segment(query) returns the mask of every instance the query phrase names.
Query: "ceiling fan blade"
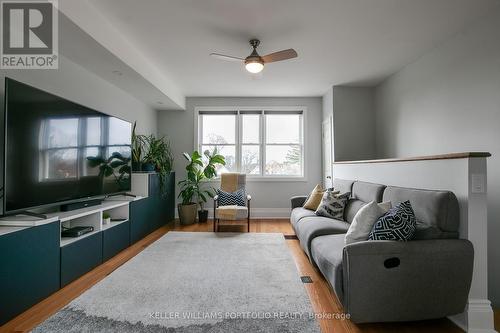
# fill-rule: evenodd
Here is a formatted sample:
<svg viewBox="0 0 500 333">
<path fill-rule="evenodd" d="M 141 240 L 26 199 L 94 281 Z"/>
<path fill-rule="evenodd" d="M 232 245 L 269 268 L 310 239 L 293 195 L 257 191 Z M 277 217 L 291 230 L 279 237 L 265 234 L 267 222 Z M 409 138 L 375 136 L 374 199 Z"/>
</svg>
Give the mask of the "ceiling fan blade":
<svg viewBox="0 0 500 333">
<path fill-rule="evenodd" d="M 211 56 L 218 59 L 222 60 L 231 61 L 240 61 L 238 62 L 245 60 L 242 58 L 236 57 L 222 54 L 216 53 L 210 53 L 210 57 Z"/>
<path fill-rule="evenodd" d="M 273 62 L 285 60 L 297 57 L 297 52 L 293 49 L 286 49 L 288 50 L 284 50 L 276 52 L 263 56 L 262 57 L 264 63 L 268 63 Z"/>
</svg>

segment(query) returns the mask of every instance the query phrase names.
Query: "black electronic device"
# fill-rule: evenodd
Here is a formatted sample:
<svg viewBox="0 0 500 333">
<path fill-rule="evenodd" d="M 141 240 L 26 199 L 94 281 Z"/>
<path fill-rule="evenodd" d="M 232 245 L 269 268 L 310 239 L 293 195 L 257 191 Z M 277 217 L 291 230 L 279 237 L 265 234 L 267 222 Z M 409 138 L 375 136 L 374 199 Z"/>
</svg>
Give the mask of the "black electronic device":
<svg viewBox="0 0 500 333">
<path fill-rule="evenodd" d="M 61 236 L 64 237 L 79 237 L 83 235 L 91 232 L 94 231 L 94 227 L 90 226 L 76 226 L 78 227 L 74 227 L 65 229 L 61 232 Z"/>
<path fill-rule="evenodd" d="M 102 201 L 101 199 L 93 199 L 91 200 L 83 201 L 65 204 L 60 206 L 60 210 L 65 212 L 88 207 L 93 206 L 99 205 L 103 202 Z"/>
</svg>

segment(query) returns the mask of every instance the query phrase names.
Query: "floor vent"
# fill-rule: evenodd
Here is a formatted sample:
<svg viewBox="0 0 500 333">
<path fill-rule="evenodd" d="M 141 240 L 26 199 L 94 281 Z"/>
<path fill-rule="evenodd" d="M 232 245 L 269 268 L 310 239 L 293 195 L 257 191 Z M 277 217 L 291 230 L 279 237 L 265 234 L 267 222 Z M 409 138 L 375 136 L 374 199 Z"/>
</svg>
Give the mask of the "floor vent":
<svg viewBox="0 0 500 333">
<path fill-rule="evenodd" d="M 301 279 L 302 283 L 313 283 L 313 282 L 310 276 L 301 276 Z"/>
<path fill-rule="evenodd" d="M 296 240 L 298 239 L 296 235 L 284 235 L 284 238 L 287 239 L 291 239 Z"/>
</svg>

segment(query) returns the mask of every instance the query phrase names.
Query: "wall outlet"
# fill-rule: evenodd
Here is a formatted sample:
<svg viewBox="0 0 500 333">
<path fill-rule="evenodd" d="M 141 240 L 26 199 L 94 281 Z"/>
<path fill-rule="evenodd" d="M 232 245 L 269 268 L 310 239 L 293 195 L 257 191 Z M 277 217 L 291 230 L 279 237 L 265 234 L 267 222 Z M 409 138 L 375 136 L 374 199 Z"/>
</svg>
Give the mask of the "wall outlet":
<svg viewBox="0 0 500 333">
<path fill-rule="evenodd" d="M 486 191 L 486 179 L 484 174 L 472 174 L 471 179 L 471 188 L 472 186 L 471 192 L 474 193 L 485 193 Z"/>
</svg>

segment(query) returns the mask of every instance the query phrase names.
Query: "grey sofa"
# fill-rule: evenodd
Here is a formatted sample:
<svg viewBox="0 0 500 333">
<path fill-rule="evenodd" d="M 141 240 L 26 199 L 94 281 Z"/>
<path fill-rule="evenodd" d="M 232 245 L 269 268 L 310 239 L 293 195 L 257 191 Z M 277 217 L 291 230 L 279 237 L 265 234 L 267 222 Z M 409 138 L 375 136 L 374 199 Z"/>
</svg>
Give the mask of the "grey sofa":
<svg viewBox="0 0 500 333">
<path fill-rule="evenodd" d="M 468 240 L 458 239 L 459 215 L 458 201 L 452 192 L 405 188 L 349 180 L 335 179 L 334 188 L 343 192 L 352 192 L 344 213 L 344 221 L 317 216 L 313 212 L 302 207 L 306 196 L 292 197 L 291 222 L 302 248 L 312 262 L 321 272 L 329 283 L 353 321 L 357 323 L 372 322 L 407 321 L 437 318 L 464 312 L 472 277 L 474 251 L 472 245 Z M 417 230 L 415 240 L 407 242 L 387 241 L 366 241 L 345 245 L 344 240 L 345 234 L 357 211 L 365 204 L 373 200 L 377 202 L 390 201 L 394 205 L 409 199 L 417 217 Z"/>
</svg>

